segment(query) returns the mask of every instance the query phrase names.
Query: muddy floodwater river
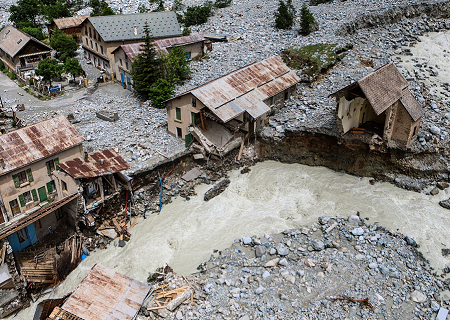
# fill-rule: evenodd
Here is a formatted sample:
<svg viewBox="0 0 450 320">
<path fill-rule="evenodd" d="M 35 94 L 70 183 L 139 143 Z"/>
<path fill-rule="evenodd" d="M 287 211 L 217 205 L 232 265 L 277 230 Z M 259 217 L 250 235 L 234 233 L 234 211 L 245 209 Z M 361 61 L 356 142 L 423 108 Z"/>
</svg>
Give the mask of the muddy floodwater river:
<svg viewBox="0 0 450 320">
<path fill-rule="evenodd" d="M 208 202 L 203 201 L 203 195 L 212 185 L 201 185 L 196 188 L 197 195 L 189 199 L 177 198 L 163 208 L 161 213 L 148 216 L 144 221 L 141 217 L 131 231 L 132 237 L 125 247 L 118 247 L 116 239 L 106 250 L 98 250 L 85 259 L 50 296 L 57 297 L 73 290 L 94 264 L 98 263 L 138 280 L 145 282 L 149 272 L 168 263 L 177 273 L 188 274 L 196 271 L 198 265 L 209 258 L 214 249 L 223 249 L 230 246 L 235 238 L 270 233 L 277 233 L 286 229 L 306 226 L 316 222 L 319 216 L 346 217 L 359 211 L 362 218 L 368 218 L 367 223 L 378 223 L 390 229 L 399 231 L 414 238 L 420 245 L 420 250 L 436 269 L 440 269 L 450 264 L 450 258 L 441 256 L 441 249 L 450 246 L 450 225 L 448 221 L 450 211 L 440 207 L 438 202 L 449 197 L 448 192 L 442 191 L 436 196 L 404 190 L 387 183 L 378 182 L 371 186 L 368 178 L 361 178 L 333 171 L 323 167 L 312 167 L 296 164 L 283 164 L 271 160 L 254 165 L 249 173 L 243 174 L 236 170 L 229 173 L 231 183 L 223 193 Z M 23 319 L 31 319 L 35 306 L 19 314 Z M 24 317 L 27 311 L 31 317 Z"/>
</svg>

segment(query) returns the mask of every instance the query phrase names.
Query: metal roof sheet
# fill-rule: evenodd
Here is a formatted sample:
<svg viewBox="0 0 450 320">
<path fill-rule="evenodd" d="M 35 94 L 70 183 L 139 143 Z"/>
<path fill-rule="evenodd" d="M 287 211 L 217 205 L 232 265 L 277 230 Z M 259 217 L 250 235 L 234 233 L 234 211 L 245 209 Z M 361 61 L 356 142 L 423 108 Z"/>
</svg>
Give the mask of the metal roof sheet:
<svg viewBox="0 0 450 320">
<path fill-rule="evenodd" d="M 61 30 L 69 28 L 79 27 L 84 21 L 84 20 L 90 16 L 91 15 L 81 15 L 79 16 L 67 17 L 65 18 L 55 19 L 54 22 L 57 28 Z"/>
<path fill-rule="evenodd" d="M 42 47 L 44 51 L 50 51 L 53 49 L 48 46 L 35 38 L 34 38 L 22 31 L 11 26 L 5 26 L 0 32 L 0 48 L 13 58 L 31 41 L 37 43 L 37 45 Z"/>
<path fill-rule="evenodd" d="M 194 43 L 201 42 L 206 40 L 202 35 L 198 34 L 193 35 L 180 37 L 175 37 L 166 39 L 156 40 L 154 42 L 154 47 L 158 50 L 167 53 L 167 48 L 174 46 L 182 46 Z M 113 51 L 114 54 L 120 47 L 124 51 L 128 58 L 132 61 L 142 52 L 142 47 L 144 44 L 144 42 L 139 42 L 141 43 L 126 44 L 119 47 Z"/>
<path fill-rule="evenodd" d="M 172 11 L 166 11 L 162 12 L 144 13 L 122 15 L 100 16 L 91 17 L 87 18 L 92 24 L 101 37 L 106 42 L 128 40 L 139 40 L 145 37 L 144 27 L 146 24 L 149 28 L 150 34 L 152 38 L 159 38 L 180 36 L 182 35 L 181 28 L 177 20 L 176 13 Z M 137 29 L 137 33 L 135 35 L 135 25 Z"/>
<path fill-rule="evenodd" d="M 299 80 L 298 76 L 287 67 L 279 57 L 276 56 L 260 61 L 231 73 L 223 77 L 190 91 L 191 93 L 224 122 L 226 122 L 246 111 L 254 118 L 256 118 L 270 110 L 269 106 L 265 105 L 263 101 L 296 84 Z"/>
<path fill-rule="evenodd" d="M 96 264 L 82 281 L 63 305 L 63 309 L 85 320 L 131 320 L 139 310 L 151 286 L 125 276 L 119 273 Z"/>
<path fill-rule="evenodd" d="M 78 179 L 81 178 L 90 178 L 118 172 L 130 169 L 130 167 L 126 161 L 113 149 L 108 149 L 101 151 L 95 152 L 87 156 L 87 159 L 83 158 L 76 158 L 59 164 L 59 167 L 73 177 Z"/>
<path fill-rule="evenodd" d="M 0 166 L 0 175 L 2 175 L 68 149 L 81 144 L 85 139 L 77 129 L 64 117 L 61 116 L 50 119 L 10 132 L 6 134 L 0 135 L 0 159 L 4 159 L 5 167 Z"/>
</svg>

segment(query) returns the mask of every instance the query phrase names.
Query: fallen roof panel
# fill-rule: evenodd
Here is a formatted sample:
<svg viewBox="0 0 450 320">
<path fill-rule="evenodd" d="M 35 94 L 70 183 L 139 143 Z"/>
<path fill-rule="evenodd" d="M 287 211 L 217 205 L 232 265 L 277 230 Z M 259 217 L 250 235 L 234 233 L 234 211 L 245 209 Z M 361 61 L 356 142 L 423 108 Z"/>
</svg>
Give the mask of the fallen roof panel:
<svg viewBox="0 0 450 320">
<path fill-rule="evenodd" d="M 151 286 L 125 276 L 119 273 L 96 264 L 92 268 L 88 275 L 84 278 L 61 308 L 85 320 L 131 320 L 139 310 Z"/>
<path fill-rule="evenodd" d="M 78 179 L 83 178 L 89 178 L 96 177 L 127 170 L 130 168 L 129 164 L 113 149 L 106 149 L 108 150 L 99 151 L 88 155 L 87 158 L 76 158 L 59 164 L 59 167 L 73 177 Z"/>
</svg>

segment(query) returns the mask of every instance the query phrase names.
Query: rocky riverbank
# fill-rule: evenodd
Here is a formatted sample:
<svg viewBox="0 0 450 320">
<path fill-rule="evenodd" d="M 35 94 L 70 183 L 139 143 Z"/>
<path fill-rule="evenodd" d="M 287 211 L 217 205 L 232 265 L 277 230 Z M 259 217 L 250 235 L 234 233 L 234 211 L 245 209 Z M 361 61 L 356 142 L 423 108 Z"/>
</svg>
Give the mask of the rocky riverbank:
<svg viewBox="0 0 450 320">
<path fill-rule="evenodd" d="M 433 274 L 428 263 L 417 249 L 418 244 L 411 238 L 360 219 L 356 214 L 346 219 L 320 217 L 318 223 L 299 229 L 287 230 L 280 234 L 246 237 L 236 240 L 232 246 L 213 255 L 210 260 L 199 266 L 201 273 L 185 277 L 170 274 L 154 287 L 166 284 L 170 290 L 186 285 L 194 291 L 193 300 L 188 300 L 172 313 L 163 308 L 149 311 L 146 304 L 142 309 L 140 319 L 157 319 L 162 316 L 168 319 L 353 319 L 432 319 L 441 307 L 450 305 L 449 296 L 441 293 L 449 288 L 450 282 Z"/>
</svg>

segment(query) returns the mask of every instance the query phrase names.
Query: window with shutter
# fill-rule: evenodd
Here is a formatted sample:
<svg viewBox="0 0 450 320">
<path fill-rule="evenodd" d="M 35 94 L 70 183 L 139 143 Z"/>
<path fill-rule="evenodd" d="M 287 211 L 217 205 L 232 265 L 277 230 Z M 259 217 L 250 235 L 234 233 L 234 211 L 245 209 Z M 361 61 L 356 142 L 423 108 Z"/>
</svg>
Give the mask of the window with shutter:
<svg viewBox="0 0 450 320">
<path fill-rule="evenodd" d="M 47 190 L 49 194 L 53 192 L 52 183 L 53 182 L 49 182 L 45 185 L 47 186 Z"/>
<path fill-rule="evenodd" d="M 33 199 L 33 201 L 38 201 L 38 198 L 37 193 L 35 189 L 32 189 L 31 192 Z"/>
<path fill-rule="evenodd" d="M 23 195 L 20 195 L 18 196 L 21 207 L 24 207 L 25 205 L 25 200 Z"/>
<path fill-rule="evenodd" d="M 19 179 L 17 174 L 13 174 L 12 176 L 14 183 L 15 187 L 18 188 L 20 187 L 20 184 Z"/>
<path fill-rule="evenodd" d="M 58 166 L 59 162 L 59 158 L 55 158 L 54 161 L 56 169 L 56 170 L 60 170 L 60 167 Z"/>
<path fill-rule="evenodd" d="M 16 199 L 13 200 L 9 202 L 10 206 L 13 216 L 14 215 L 18 213 L 20 213 L 20 208 L 18 203 Z"/>
<path fill-rule="evenodd" d="M 30 182 L 34 181 L 32 174 L 31 169 L 27 169 L 26 171 L 28 179 L 29 183 Z"/>
</svg>

